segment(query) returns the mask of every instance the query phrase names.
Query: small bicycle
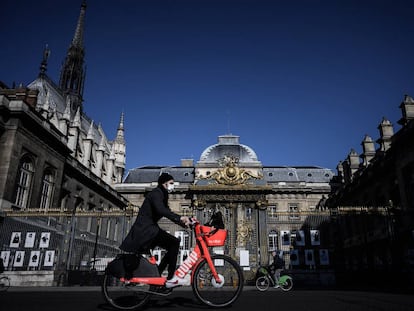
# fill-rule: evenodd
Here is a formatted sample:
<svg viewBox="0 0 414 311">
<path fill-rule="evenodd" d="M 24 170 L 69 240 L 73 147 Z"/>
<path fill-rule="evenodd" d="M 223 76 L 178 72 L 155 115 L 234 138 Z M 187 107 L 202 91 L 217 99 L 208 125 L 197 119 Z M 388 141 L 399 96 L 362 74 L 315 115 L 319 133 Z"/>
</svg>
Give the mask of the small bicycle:
<svg viewBox="0 0 414 311">
<path fill-rule="evenodd" d="M 235 260 L 226 255 L 216 254 L 211 254 L 209 247 L 214 246 L 223 246 L 227 237 L 227 230 L 214 228 L 209 226 L 201 225 L 197 220 L 192 219 L 191 227 L 196 236 L 196 246 L 186 259 L 175 272 L 177 276 L 183 278 L 188 277 L 188 286 L 192 286 L 193 293 L 201 303 L 211 307 L 225 307 L 233 303 L 241 294 L 244 282 L 242 270 Z M 147 257 L 143 255 L 127 254 L 120 254 L 113 261 L 109 263 L 106 269 L 102 286 L 102 291 L 106 301 L 114 307 L 121 310 L 131 310 L 145 305 L 152 295 L 166 296 L 171 294 L 171 289 L 165 288 L 166 278 L 161 276 L 157 268 L 155 257 L 151 255 Z M 126 274 L 125 263 L 131 262 L 131 256 L 135 256 L 138 260 L 133 269 L 132 275 Z"/>
<path fill-rule="evenodd" d="M 9 289 L 10 285 L 10 278 L 7 276 L 1 276 L 0 279 L 0 292 L 3 291 L 7 291 Z"/>
<path fill-rule="evenodd" d="M 276 285 L 274 280 L 270 272 L 270 268 L 262 266 L 258 269 L 258 273 L 255 284 L 257 289 L 260 291 L 264 291 L 268 290 L 270 286 L 274 287 Z M 287 275 L 282 275 L 279 277 L 279 281 L 277 285 L 284 291 L 288 291 L 292 289 L 293 285 L 293 280 L 291 276 Z"/>
</svg>

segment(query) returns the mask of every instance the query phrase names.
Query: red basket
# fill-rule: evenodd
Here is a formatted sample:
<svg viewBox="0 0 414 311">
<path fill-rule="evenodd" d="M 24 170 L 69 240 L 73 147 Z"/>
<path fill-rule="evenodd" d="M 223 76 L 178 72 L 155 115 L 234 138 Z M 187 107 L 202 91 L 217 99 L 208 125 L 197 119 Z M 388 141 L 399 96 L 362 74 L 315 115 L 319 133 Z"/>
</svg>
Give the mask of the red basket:
<svg viewBox="0 0 414 311">
<path fill-rule="evenodd" d="M 201 231 L 204 235 L 204 238 L 208 246 L 224 246 L 226 240 L 227 234 L 227 230 L 223 229 L 218 229 L 216 232 L 212 227 L 208 226 L 201 226 Z M 210 233 L 213 232 L 213 234 Z"/>
</svg>

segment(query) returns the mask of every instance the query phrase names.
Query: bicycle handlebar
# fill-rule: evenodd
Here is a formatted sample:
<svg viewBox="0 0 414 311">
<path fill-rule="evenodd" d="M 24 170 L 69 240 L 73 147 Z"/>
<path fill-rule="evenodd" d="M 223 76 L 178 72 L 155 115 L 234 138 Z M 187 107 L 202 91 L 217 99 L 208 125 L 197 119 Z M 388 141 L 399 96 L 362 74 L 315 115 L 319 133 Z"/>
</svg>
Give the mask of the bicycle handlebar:
<svg viewBox="0 0 414 311">
<path fill-rule="evenodd" d="M 200 223 L 197 219 L 193 217 L 189 217 L 190 222 L 189 226 L 190 228 L 194 228 L 195 225 L 199 223 Z"/>
</svg>

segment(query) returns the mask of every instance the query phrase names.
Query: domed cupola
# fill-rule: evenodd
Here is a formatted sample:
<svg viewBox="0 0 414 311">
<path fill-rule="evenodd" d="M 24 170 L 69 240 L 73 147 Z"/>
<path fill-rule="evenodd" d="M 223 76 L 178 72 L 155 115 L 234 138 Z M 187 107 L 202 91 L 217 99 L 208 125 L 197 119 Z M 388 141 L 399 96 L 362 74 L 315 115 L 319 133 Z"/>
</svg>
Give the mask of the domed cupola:
<svg viewBox="0 0 414 311">
<path fill-rule="evenodd" d="M 238 159 L 239 164 L 243 165 L 252 166 L 261 166 L 261 162 L 258 159 L 256 154 L 254 150 L 248 146 L 239 143 L 239 136 L 231 135 L 224 135 L 218 137 L 218 143 L 208 147 L 203 151 L 197 164 L 198 166 L 202 166 L 212 164 L 217 165 L 217 163 L 226 157 L 233 157 Z"/>
</svg>

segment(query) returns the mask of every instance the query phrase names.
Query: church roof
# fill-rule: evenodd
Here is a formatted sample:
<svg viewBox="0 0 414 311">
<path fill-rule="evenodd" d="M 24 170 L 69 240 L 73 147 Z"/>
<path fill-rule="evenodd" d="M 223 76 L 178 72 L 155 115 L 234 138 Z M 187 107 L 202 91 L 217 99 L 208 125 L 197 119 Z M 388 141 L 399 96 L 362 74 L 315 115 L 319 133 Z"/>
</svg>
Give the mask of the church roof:
<svg viewBox="0 0 414 311">
<path fill-rule="evenodd" d="M 28 89 L 35 89 L 39 91 L 38 99 L 36 107 L 39 110 L 45 109 L 56 115 L 58 120 L 62 119 L 65 113 L 67 106 L 66 97 L 62 95 L 61 91 L 51 79 L 46 75 L 42 75 L 28 85 Z M 91 120 L 86 114 L 82 113 L 80 115 L 80 123 L 82 135 L 91 135 L 96 143 L 97 144 L 102 143 L 107 153 L 110 153 L 111 149 L 110 141 L 108 139 L 102 128 Z M 70 122 L 74 121 L 76 111 L 70 111 Z M 49 107 L 46 108 L 46 102 Z"/>
</svg>

